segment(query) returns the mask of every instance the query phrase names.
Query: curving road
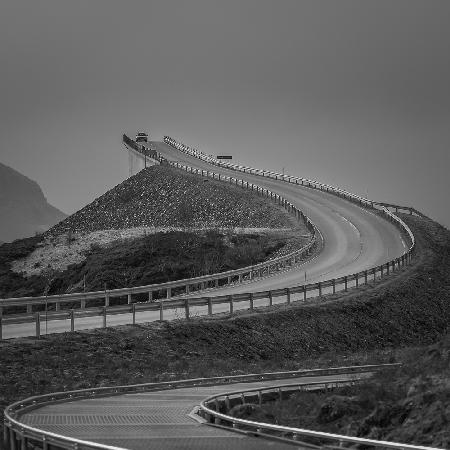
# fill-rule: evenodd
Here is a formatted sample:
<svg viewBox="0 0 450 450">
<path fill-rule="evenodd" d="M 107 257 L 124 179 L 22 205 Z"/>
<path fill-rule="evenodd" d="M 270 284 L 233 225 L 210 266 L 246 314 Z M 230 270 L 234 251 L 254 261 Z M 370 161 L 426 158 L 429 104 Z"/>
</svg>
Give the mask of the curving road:
<svg viewBox="0 0 450 450">
<path fill-rule="evenodd" d="M 351 202 L 326 192 L 277 180 L 230 170 L 215 166 L 177 150 L 162 142 L 151 142 L 146 145 L 156 150 L 167 159 L 200 169 L 213 171 L 222 175 L 236 177 L 269 189 L 281 195 L 306 214 L 315 224 L 320 231 L 324 244 L 322 250 L 311 259 L 291 269 L 265 278 L 252 280 L 251 285 L 244 283 L 211 290 L 207 295 L 211 296 L 235 294 L 251 291 L 261 291 L 289 287 L 337 278 L 377 266 L 403 254 L 407 247 L 399 231 L 395 226 L 373 212 L 360 207 Z M 4 338 L 9 338 L 34 335 L 36 331 L 34 323 L 24 323 L 2 327 Z M 54 320 L 41 323 L 41 334 L 70 331 L 70 320 Z M 103 326 L 102 317 L 81 317 L 76 320 L 76 330 L 98 328 Z M 119 314 L 108 317 L 108 326 L 112 326 L 131 323 L 131 314 Z M 145 322 L 159 320 L 159 312 L 140 312 L 136 318 L 137 322 Z M 207 313 L 207 307 L 194 307 L 192 313 L 203 315 Z M 227 312 L 229 307 L 225 304 L 214 306 L 214 312 Z M 179 317 L 180 312 L 174 311 L 165 313 L 166 320 Z M 268 305 L 266 300 L 255 301 L 255 306 Z M 247 303 L 236 304 L 236 309 L 247 308 Z M 284 298 L 279 298 L 273 302 L 285 303 Z M 194 291 L 190 296 L 199 296 Z"/>
<path fill-rule="evenodd" d="M 236 177 L 269 189 L 281 195 L 305 213 L 315 224 L 323 236 L 324 246 L 320 254 L 296 268 L 269 278 L 252 282 L 252 291 L 282 288 L 303 284 L 306 271 L 306 282 L 311 283 L 339 277 L 371 268 L 403 254 L 407 247 L 398 229 L 393 225 L 373 212 L 362 208 L 353 203 L 326 192 L 273 179 L 234 171 L 209 164 L 175 149 L 164 143 L 152 142 L 147 144 L 169 160 L 205 170 L 211 170 L 222 175 Z M 249 286 L 243 285 L 214 289 L 214 295 L 230 294 L 249 291 Z"/>
<path fill-rule="evenodd" d="M 50 404 L 28 412 L 20 417 L 20 422 L 39 429 L 78 439 L 134 450 L 216 449 L 248 450 L 310 448 L 300 445 L 295 445 L 234 432 L 228 429 L 212 427 L 195 419 L 191 413 L 198 404 L 208 396 L 235 390 L 317 381 L 345 380 L 351 379 L 354 375 L 328 375 L 330 376 L 292 378 L 215 386 L 202 386 L 124 395 L 102 398 L 97 398 Z"/>
</svg>

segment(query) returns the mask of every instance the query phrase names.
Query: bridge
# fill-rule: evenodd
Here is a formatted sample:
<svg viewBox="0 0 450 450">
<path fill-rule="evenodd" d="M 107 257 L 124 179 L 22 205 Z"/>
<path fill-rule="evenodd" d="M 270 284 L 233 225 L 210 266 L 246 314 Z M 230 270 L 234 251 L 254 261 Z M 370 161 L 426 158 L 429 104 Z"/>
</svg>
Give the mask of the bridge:
<svg viewBox="0 0 450 450">
<path fill-rule="evenodd" d="M 310 298 L 351 289 L 389 275 L 409 264 L 415 247 L 414 235 L 394 211 L 404 210 L 411 214 L 420 214 L 412 208 L 378 203 L 315 181 L 214 160 L 211 156 L 190 148 L 168 137 L 164 141 L 139 145 L 124 136 L 124 141 L 134 159 L 144 158 L 144 164 L 169 164 L 184 170 L 253 190 L 284 207 L 299 220 L 304 221 L 311 233 L 309 244 L 301 252 L 259 267 L 252 267 L 199 279 L 183 280 L 174 284 L 156 285 L 80 295 L 27 299 L 8 299 L 0 301 L 0 307 L 5 309 L 22 301 L 28 309 L 17 317 L 0 319 L 3 336 L 41 334 L 41 315 L 32 308 L 49 301 L 59 305 L 52 318 L 51 333 L 75 329 L 75 312 L 61 309 L 65 301 L 80 301 L 80 307 L 77 313 L 77 329 L 110 325 L 142 321 L 167 319 L 176 308 L 184 307 L 187 320 L 194 311 L 203 314 L 252 308 L 265 304 L 300 302 Z M 228 414 L 230 407 L 237 402 L 262 404 L 266 400 L 297 389 L 326 389 L 343 384 L 354 383 L 383 367 L 371 366 L 223 377 L 84 390 L 51 394 L 27 399 L 10 406 L 5 412 L 4 446 L 12 450 L 20 448 L 64 449 L 175 448 L 316 448 L 361 444 L 380 448 L 427 449 L 425 447 L 374 441 L 259 423 L 236 419 Z M 88 306 L 89 299 L 105 296 L 105 306 L 99 310 Z M 151 301 L 138 305 L 133 302 L 133 294 L 147 292 Z M 126 298 L 126 304 L 110 308 L 109 299 L 114 296 Z M 162 290 L 166 293 L 166 299 L 152 302 L 153 293 Z"/>
</svg>

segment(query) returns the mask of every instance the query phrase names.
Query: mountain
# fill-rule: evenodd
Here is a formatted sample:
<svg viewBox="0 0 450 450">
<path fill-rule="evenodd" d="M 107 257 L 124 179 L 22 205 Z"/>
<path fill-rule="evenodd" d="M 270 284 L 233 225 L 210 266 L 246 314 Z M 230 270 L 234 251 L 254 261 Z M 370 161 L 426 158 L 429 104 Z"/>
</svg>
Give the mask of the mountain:
<svg viewBox="0 0 450 450">
<path fill-rule="evenodd" d="M 48 203 L 39 185 L 34 181 L 21 174 L 15 170 L 5 165 L 0 163 L 0 242 L 10 242 L 16 239 L 31 236 L 38 232 L 43 232 L 55 224 L 68 216 Z"/>
</svg>

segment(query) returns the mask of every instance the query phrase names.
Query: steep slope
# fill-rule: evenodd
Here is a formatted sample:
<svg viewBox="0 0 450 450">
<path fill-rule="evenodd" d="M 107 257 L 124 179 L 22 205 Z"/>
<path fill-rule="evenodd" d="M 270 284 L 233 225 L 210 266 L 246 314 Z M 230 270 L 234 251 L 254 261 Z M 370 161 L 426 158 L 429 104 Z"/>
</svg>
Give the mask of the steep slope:
<svg viewBox="0 0 450 450">
<path fill-rule="evenodd" d="M 9 167 L 0 163 L 0 241 L 9 242 L 15 239 L 34 235 L 37 232 L 42 232 L 48 229 L 56 223 L 67 217 L 66 215 L 48 203 L 41 189 L 37 183 Z"/>
<path fill-rule="evenodd" d="M 167 166 L 152 166 L 129 178 L 62 222 L 53 227 L 46 235 L 54 236 L 68 233 L 91 232 L 113 229 L 117 230 L 138 227 L 179 227 L 183 228 L 228 227 L 249 227 L 280 228 L 292 225 L 289 216 L 284 210 L 275 207 L 266 200 L 249 191 L 195 175 Z"/>
</svg>

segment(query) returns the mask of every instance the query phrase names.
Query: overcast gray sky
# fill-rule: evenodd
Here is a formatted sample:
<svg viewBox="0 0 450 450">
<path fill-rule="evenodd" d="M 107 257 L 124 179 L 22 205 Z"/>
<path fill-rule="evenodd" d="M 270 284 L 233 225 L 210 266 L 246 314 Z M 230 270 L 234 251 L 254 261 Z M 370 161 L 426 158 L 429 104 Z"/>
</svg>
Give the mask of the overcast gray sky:
<svg viewBox="0 0 450 450">
<path fill-rule="evenodd" d="M 0 160 L 39 182 L 50 202 L 70 214 L 128 177 L 127 157 L 121 146 L 122 132 L 148 131 L 156 140 L 166 134 L 212 154 L 231 153 L 238 162 L 321 180 L 379 200 L 412 205 L 449 227 L 450 107 L 450 0 L 206 0 L 164 1 L 63 0 L 2 0 L 0 8 Z"/>
</svg>

